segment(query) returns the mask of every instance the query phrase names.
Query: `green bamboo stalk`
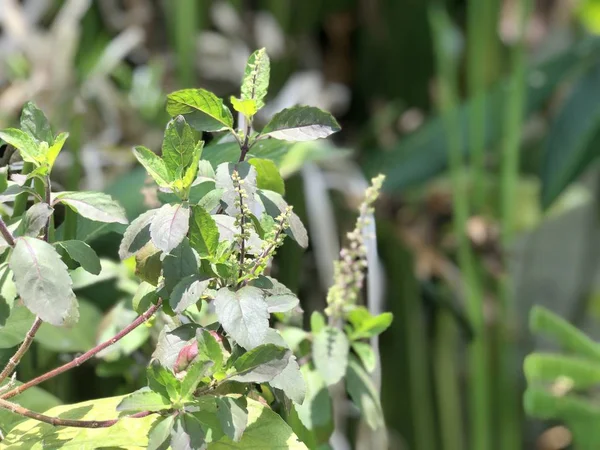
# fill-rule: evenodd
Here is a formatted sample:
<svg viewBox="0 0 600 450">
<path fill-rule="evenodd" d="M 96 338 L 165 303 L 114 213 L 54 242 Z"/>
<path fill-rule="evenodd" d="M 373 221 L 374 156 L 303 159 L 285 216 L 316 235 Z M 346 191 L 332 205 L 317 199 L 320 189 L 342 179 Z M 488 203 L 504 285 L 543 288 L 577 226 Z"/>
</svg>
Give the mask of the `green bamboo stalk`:
<svg viewBox="0 0 600 450">
<path fill-rule="evenodd" d="M 436 315 L 436 336 L 434 344 L 434 374 L 436 386 L 436 392 L 440 426 L 441 450 L 465 450 L 464 434 L 462 414 L 460 406 L 461 402 L 458 381 L 458 367 L 457 362 L 458 350 L 458 328 L 454 318 L 448 310 L 442 308 Z"/>
<path fill-rule="evenodd" d="M 195 70 L 196 52 L 195 47 L 199 30 L 199 22 L 198 18 L 199 10 L 199 5 L 204 2 L 197 0 L 179 0 L 172 3 L 172 8 L 174 16 L 171 21 L 171 25 L 176 51 L 176 59 L 178 80 L 182 87 L 192 87 L 195 83 Z"/>
<path fill-rule="evenodd" d="M 461 128 L 460 119 L 457 113 L 458 97 L 457 67 L 455 55 L 450 53 L 454 29 L 444 9 L 437 3 L 430 8 L 430 21 L 432 29 L 437 68 L 439 79 L 439 108 L 445 125 L 448 142 L 451 181 L 453 190 L 453 224 L 458 246 L 458 260 L 462 275 L 467 314 L 475 336 L 468 346 L 469 405 L 470 445 L 473 450 L 491 450 L 490 430 L 491 414 L 489 365 L 487 360 L 488 348 L 483 312 L 483 292 L 473 252 L 466 234 L 466 225 L 469 215 L 468 198 L 463 176 L 465 167 L 461 153 Z"/>
<path fill-rule="evenodd" d="M 509 87 L 504 122 L 505 130 L 501 156 L 501 223 L 503 248 L 506 252 L 513 242 L 515 230 L 514 221 L 516 190 L 518 182 L 519 164 L 519 153 L 526 96 L 526 58 L 524 40 L 526 25 L 533 6 L 532 0 L 524 0 L 517 3 L 520 7 L 520 38 L 511 51 L 512 72 L 509 81 Z M 500 450 L 510 450 L 521 447 L 522 441 L 521 419 L 522 414 L 519 384 L 514 374 L 518 372 L 514 338 L 510 331 L 510 324 L 514 323 L 514 293 L 507 273 L 500 284 L 500 295 L 502 302 L 502 323 L 498 326 L 501 364 L 498 387 L 499 410 Z"/>
</svg>

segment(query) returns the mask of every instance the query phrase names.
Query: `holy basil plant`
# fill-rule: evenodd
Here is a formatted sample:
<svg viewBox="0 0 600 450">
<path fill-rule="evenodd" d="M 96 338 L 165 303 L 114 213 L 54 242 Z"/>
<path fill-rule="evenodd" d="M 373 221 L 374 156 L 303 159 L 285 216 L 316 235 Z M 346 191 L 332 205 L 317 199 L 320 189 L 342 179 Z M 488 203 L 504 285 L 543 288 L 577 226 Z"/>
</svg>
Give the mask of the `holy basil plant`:
<svg viewBox="0 0 600 450">
<path fill-rule="evenodd" d="M 360 302 L 369 241 L 366 228 L 383 179 L 378 176 L 368 190 L 354 231 L 348 234 L 349 245 L 335 265 L 335 280 L 327 298 L 327 310 L 312 314 L 310 332 L 292 324 L 302 324 L 299 298 L 270 274 L 272 258 L 287 237 L 306 248 L 309 242 L 305 227 L 284 198 L 284 183 L 274 162 L 260 157 L 259 141 L 303 141 L 324 138 L 341 129 L 333 116 L 317 108 L 298 106 L 280 111 L 258 132 L 253 131 L 253 117 L 264 104 L 269 82 L 269 59 L 263 48 L 249 56 L 239 97 L 229 101 L 240 119 L 235 127 L 233 115 L 222 99 L 204 89 L 186 89 L 169 94 L 166 108 L 172 119 L 166 127 L 160 155 L 143 146 L 134 147 L 134 154 L 156 184 L 162 205 L 139 216 L 126 227 L 119 250 L 120 259 L 134 262 L 139 285 L 131 303 L 138 315 L 97 346 L 52 371 L 28 381 L 12 375 L 43 322 L 59 327 L 74 325 L 78 319 L 78 301 L 72 289 L 73 269 L 98 275 L 102 265 L 87 243 L 76 239 L 78 215 L 93 221 L 127 223 L 122 207 L 105 194 L 89 192 L 51 192 L 51 168 L 68 135 L 54 136 L 43 113 L 32 104 L 25 105 L 20 129 L 2 130 L 0 136 L 25 161 L 21 174 L 6 166 L 0 174 L 4 218 L 0 223 L 3 254 L 0 269 L 0 335 L 10 327 L 17 350 L 0 375 L 0 408 L 29 419 L 5 431 L 3 445 L 36 448 L 41 446 L 82 448 L 111 447 L 160 449 L 283 448 L 323 448 L 333 431 L 332 401 L 327 387 L 343 382 L 348 396 L 372 429 L 385 427 L 378 393 L 370 378 L 378 357 L 368 341 L 390 326 L 391 314 L 372 315 Z M 96 356 L 100 356 L 150 319 L 153 327 L 158 327 L 156 344 L 146 370 L 148 385 L 128 395 L 54 408 L 42 414 L 23 407 L 13 397 Z M 205 132 L 221 133 L 220 142 L 231 140 L 240 146 L 237 158 L 214 166 L 202 157 L 204 142 L 198 138 Z M 53 220 L 54 209 L 60 204 L 66 208 L 65 221 L 59 225 Z M 33 321 L 30 327 L 18 329 L 25 316 Z"/>
</svg>

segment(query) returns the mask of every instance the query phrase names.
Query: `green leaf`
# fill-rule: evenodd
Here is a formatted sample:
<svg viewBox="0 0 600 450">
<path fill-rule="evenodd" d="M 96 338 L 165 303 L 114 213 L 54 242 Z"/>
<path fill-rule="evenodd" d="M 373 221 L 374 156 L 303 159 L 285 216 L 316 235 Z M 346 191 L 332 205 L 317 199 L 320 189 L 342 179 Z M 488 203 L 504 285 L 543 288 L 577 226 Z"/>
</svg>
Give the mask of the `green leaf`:
<svg viewBox="0 0 600 450">
<path fill-rule="evenodd" d="M 177 116 L 169 122 L 166 129 L 162 146 L 162 158 L 167 169 L 171 174 L 171 179 L 178 179 L 182 178 L 184 171 L 192 162 L 194 158 L 195 142 L 194 133 L 183 116 Z"/>
<path fill-rule="evenodd" d="M 328 385 L 332 385 L 341 380 L 345 373 L 348 362 L 349 344 L 347 337 L 341 330 L 326 325 L 319 333 L 314 335 L 312 354 L 315 365 L 320 374 Z"/>
<path fill-rule="evenodd" d="M 198 327 L 196 324 L 186 324 L 173 329 L 166 326 L 161 330 L 156 347 L 152 355 L 152 359 L 155 359 L 166 368 L 173 369 L 177 361 L 179 354 L 183 348 L 194 341 Z"/>
<path fill-rule="evenodd" d="M 158 281 L 162 271 L 161 251 L 154 246 L 152 242 L 149 242 L 141 248 L 135 255 L 136 266 L 135 273 L 140 279 L 154 286 L 158 286 Z"/>
<path fill-rule="evenodd" d="M 285 187 L 284 182 L 277 167 L 273 161 L 266 159 L 252 158 L 247 161 L 256 169 L 257 175 L 257 188 L 273 191 L 281 195 L 285 195 Z"/>
<path fill-rule="evenodd" d="M 281 195 L 275 192 L 267 190 L 259 190 L 259 197 L 263 204 L 266 212 L 272 217 L 275 218 L 285 211 L 288 206 L 287 204 Z M 302 248 L 306 248 L 308 245 L 308 234 L 306 229 L 297 215 L 292 212 L 289 221 L 289 226 L 286 230 L 286 234 L 296 241 Z"/>
<path fill-rule="evenodd" d="M 326 429 L 333 431 L 332 401 L 327 386 L 321 376 L 314 368 L 312 364 L 306 364 L 300 368 L 303 378 L 306 382 L 306 397 L 302 405 L 295 404 L 294 407 L 302 424 L 309 430 Z"/>
<path fill-rule="evenodd" d="M 184 116 L 190 125 L 200 131 L 221 131 L 233 127 L 233 118 L 229 109 L 224 105 L 223 101 L 212 93 L 203 89 L 184 89 L 169 94 L 167 98 L 167 112 L 173 117 L 180 115 Z"/>
<path fill-rule="evenodd" d="M 346 388 L 355 405 L 359 408 L 362 417 L 373 430 L 383 428 L 385 424 L 383 413 L 379 399 L 379 395 L 371 379 L 355 358 L 350 358 L 346 375 Z"/>
<path fill-rule="evenodd" d="M 181 244 L 164 257 L 163 264 L 164 287 L 167 292 L 171 292 L 176 285 L 184 278 L 190 275 L 198 274 L 198 268 L 199 264 L 196 256 L 189 243 L 188 239 L 184 238 Z"/>
<path fill-rule="evenodd" d="M 245 382 L 263 383 L 270 381 L 279 374 L 286 368 L 291 352 L 286 348 L 269 343 L 258 346 L 239 357 L 235 362 L 234 367 L 236 375 L 229 378 L 234 381 Z"/>
<path fill-rule="evenodd" d="M 237 398 L 227 397 L 216 397 L 217 414 L 223 430 L 230 439 L 235 442 L 239 442 L 248 424 L 248 415 L 247 402 L 244 397 Z"/>
<path fill-rule="evenodd" d="M 240 234 L 240 225 L 236 226 L 235 222 L 236 222 L 235 218 L 224 214 L 217 214 L 212 216 L 212 217 L 216 224 L 219 231 L 219 242 L 228 242 L 230 245 L 236 242 L 235 237 Z M 261 251 L 261 246 L 262 242 L 253 228 L 247 225 L 244 230 L 249 232 L 249 237 L 246 241 L 246 253 L 252 255 L 258 255 Z"/>
<path fill-rule="evenodd" d="M 218 291 L 214 302 L 216 314 L 225 331 L 234 338 L 237 343 L 245 348 L 253 348 L 258 346 L 263 342 L 269 327 L 268 319 L 269 315 L 263 293 L 260 289 L 250 286 L 246 286 L 235 292 L 227 288 L 223 288 Z"/>
<path fill-rule="evenodd" d="M 0 335 L 2 335 L 2 327 L 4 327 L 14 305 L 14 301 L 17 296 L 16 287 L 14 283 L 12 273 L 7 263 L 6 262 L 0 265 Z"/>
<path fill-rule="evenodd" d="M 69 137 L 69 133 L 60 133 L 56 138 L 54 143 L 48 149 L 46 155 L 46 162 L 51 170 L 54 165 L 55 161 L 63 148 L 67 138 Z"/>
<path fill-rule="evenodd" d="M 147 373 L 148 385 L 151 390 L 174 402 L 178 401 L 180 397 L 179 389 L 180 383 L 172 372 L 163 366 L 157 361 L 151 361 L 151 362 L 147 369 Z"/>
<path fill-rule="evenodd" d="M 588 337 L 582 332 L 557 315 L 540 306 L 534 306 L 531 311 L 530 316 L 529 327 L 532 333 L 541 334 L 554 338 L 561 347 L 569 351 L 592 359 L 598 361 L 600 360 L 600 345 Z"/>
<path fill-rule="evenodd" d="M 243 182 L 241 186 L 247 195 L 244 199 L 244 203 L 256 217 L 259 215 L 257 211 L 258 202 L 255 197 L 257 187 L 257 174 L 255 168 L 245 162 L 239 163 L 225 163 L 218 166 L 216 172 L 216 181 L 215 185 L 217 189 L 223 189 L 221 200 L 226 204 L 225 211 L 228 215 L 233 216 L 239 213 L 239 207 L 235 206 L 235 202 L 239 200 L 239 194 L 236 190 L 232 177 L 235 170 Z"/>
<path fill-rule="evenodd" d="M 94 250 L 89 245 L 82 241 L 74 240 L 60 241 L 56 244 L 63 248 L 69 255 L 72 259 L 79 263 L 84 270 L 95 275 L 100 275 L 101 270 L 100 260 Z"/>
<path fill-rule="evenodd" d="M 324 316 L 321 312 L 317 311 L 313 311 L 313 312 L 310 319 L 311 329 L 312 333 L 315 334 L 319 333 L 326 325 L 325 317 Z"/>
<path fill-rule="evenodd" d="M 598 157 L 598 144 L 600 137 L 600 87 L 598 81 L 600 74 L 600 64 L 596 63 L 577 81 L 550 128 L 546 141 L 541 175 L 542 183 L 541 201 L 544 208 L 548 208 L 572 181 L 576 180 Z"/>
<path fill-rule="evenodd" d="M 554 354 L 540 353 L 533 353 L 526 357 L 524 363 L 524 370 L 526 378 L 529 383 L 544 382 L 553 382 L 562 377 L 568 378 L 573 384 L 573 388 L 578 389 L 587 389 L 600 384 L 600 363 L 576 356 L 570 356 Z"/>
<path fill-rule="evenodd" d="M 186 373 L 181 385 L 181 398 L 186 399 L 193 400 L 193 395 L 203 378 L 208 375 L 209 370 L 213 366 L 213 362 L 205 359 L 201 359 L 192 363 L 186 369 Z"/>
<path fill-rule="evenodd" d="M 199 167 L 200 159 L 204 145 L 204 141 L 199 141 L 194 149 L 194 155 L 192 161 L 189 166 L 185 171 L 182 180 L 182 187 L 184 191 L 190 190 L 191 191 L 190 197 L 193 198 L 194 191 L 192 189 L 195 180 L 198 173 Z M 196 184 L 202 184 L 201 182 Z"/>
<path fill-rule="evenodd" d="M 124 233 L 119 249 L 119 255 L 121 259 L 125 259 L 135 254 L 145 245 L 150 241 L 150 225 L 156 214 L 159 209 L 152 209 L 142 214 L 132 221 Z"/>
<path fill-rule="evenodd" d="M 0 168 L 0 193 L 4 193 L 7 190 L 8 186 L 8 166 L 6 166 Z"/>
<path fill-rule="evenodd" d="M 257 109 L 261 109 L 264 105 L 264 99 L 268 91 L 270 72 L 270 61 L 265 49 L 263 48 L 252 53 L 248 59 L 246 66 L 241 88 L 241 96 L 242 100 L 255 100 Z"/>
<path fill-rule="evenodd" d="M 77 302 L 71 286 L 72 282 L 66 266 L 62 261 L 53 246 L 41 240 L 29 237 L 21 237 L 16 239 L 16 244 L 10 257 L 9 264 L 14 276 L 17 292 L 29 310 L 36 314 L 44 321 L 56 326 L 70 325 L 76 322 L 78 318 Z"/>
<path fill-rule="evenodd" d="M 52 205 L 58 203 L 62 203 L 70 207 L 81 216 L 91 220 L 107 223 L 116 223 L 127 224 L 128 222 L 123 208 L 110 196 L 104 193 L 83 191 L 78 192 L 72 191 L 65 191 L 57 194 L 53 194 L 53 200 Z"/>
<path fill-rule="evenodd" d="M 213 362 L 213 365 L 208 372 L 211 374 L 222 369 L 223 361 L 223 351 L 220 344 L 219 344 L 214 336 L 206 329 L 197 329 L 196 336 L 198 348 L 198 355 L 199 359 Z"/>
<path fill-rule="evenodd" d="M 19 152 L 24 161 L 33 163 L 37 168 L 45 159 L 45 152 L 37 142 L 28 134 L 18 129 L 10 128 L 8 129 L 0 130 L 0 139 L 16 148 Z"/>
<path fill-rule="evenodd" d="M 531 416 L 546 420 L 556 419 L 577 422 L 587 418 L 594 417 L 596 425 L 600 414 L 600 410 L 595 404 L 580 396 L 571 395 L 559 396 L 538 387 L 528 387 L 525 392 L 523 401 L 525 412 Z"/>
<path fill-rule="evenodd" d="M 171 446 L 172 450 L 205 450 L 207 447 L 204 431 L 200 422 L 193 415 L 184 413 L 176 417 L 171 432 Z"/>
<path fill-rule="evenodd" d="M 27 210 L 15 233 L 16 236 L 26 236 L 37 237 L 52 215 L 54 210 L 51 206 L 46 203 L 41 202 L 33 205 Z"/>
<path fill-rule="evenodd" d="M 14 347 L 20 344 L 24 340 L 26 335 L 36 317 L 23 305 L 16 304 L 12 309 L 4 324 L 0 328 L 0 349 Z"/>
<path fill-rule="evenodd" d="M 149 431 L 148 436 L 148 450 L 164 450 L 170 441 L 171 430 L 175 421 L 175 415 L 170 415 L 165 417 L 161 417 L 153 423 L 152 427 Z"/>
<path fill-rule="evenodd" d="M 134 155 L 140 163 L 145 168 L 148 173 L 160 187 L 169 188 L 173 180 L 165 163 L 160 157 L 146 147 L 140 146 L 136 146 L 133 150 Z"/>
<path fill-rule="evenodd" d="M 183 240 L 188 232 L 189 226 L 190 210 L 188 206 L 184 204 L 180 204 L 172 205 L 168 204 L 162 206 L 157 212 L 152 221 L 150 227 L 150 236 L 155 246 L 164 252 L 168 253 L 179 245 Z"/>
<path fill-rule="evenodd" d="M 303 404 L 306 396 L 306 384 L 301 372 L 295 356 L 291 355 L 289 358 L 287 366 L 268 383 L 273 387 L 282 390 L 286 396 L 299 405 Z"/>
<path fill-rule="evenodd" d="M 376 356 L 374 351 L 370 344 L 357 341 L 351 343 L 352 348 L 355 352 L 365 368 L 369 372 L 373 372 L 376 367 Z"/>
<path fill-rule="evenodd" d="M 247 118 L 251 118 L 255 115 L 258 110 L 257 102 L 253 99 L 241 100 L 231 95 L 230 101 L 235 111 L 236 111 L 242 114 Z"/>
<path fill-rule="evenodd" d="M 207 279 L 203 278 L 199 275 L 189 275 L 181 280 L 173 289 L 169 301 L 170 305 L 174 312 L 181 313 L 201 299 L 201 297 L 208 287 L 212 279 Z"/>
<path fill-rule="evenodd" d="M 206 257 L 213 256 L 216 252 L 219 241 L 219 231 L 215 222 L 211 215 L 203 208 L 195 205 L 191 207 L 192 212 L 190 219 L 190 244 L 198 253 L 201 258 Z"/>
<path fill-rule="evenodd" d="M 341 129 L 338 123 L 331 114 L 315 107 L 305 106 L 298 106 L 287 108 L 275 114 L 268 124 L 267 123 L 258 137 L 270 137 L 281 140 L 298 142 L 303 141 L 308 141 L 321 138 L 325 138 Z"/>
<path fill-rule="evenodd" d="M 270 277 L 263 277 L 272 285 L 269 287 L 265 287 L 261 288 L 268 294 L 265 298 L 268 306 L 268 313 L 281 313 L 290 311 L 299 305 L 299 299 L 285 285 Z"/>
<path fill-rule="evenodd" d="M 150 390 L 147 386 L 124 397 L 117 406 L 116 410 L 121 412 L 130 413 L 134 413 L 144 411 L 158 411 L 170 408 L 171 404 L 169 400 L 158 393 Z"/>
<path fill-rule="evenodd" d="M 54 142 L 54 138 L 49 121 L 43 112 L 32 102 L 27 102 L 23 108 L 20 119 L 20 128 L 26 133 L 35 139 L 40 142 L 44 141 L 48 143 L 49 146 L 52 146 Z"/>
<path fill-rule="evenodd" d="M 373 317 L 365 307 L 359 307 L 352 310 L 348 315 L 348 319 L 354 328 L 353 333 L 349 336 L 351 340 L 374 337 L 382 333 L 390 326 L 393 319 L 392 313 L 386 312 Z"/>
<path fill-rule="evenodd" d="M 152 304 L 156 304 L 159 297 L 156 291 L 156 286 L 144 281 L 139 284 L 137 289 L 132 300 L 132 306 L 136 313 L 141 314 L 147 310 Z"/>
</svg>

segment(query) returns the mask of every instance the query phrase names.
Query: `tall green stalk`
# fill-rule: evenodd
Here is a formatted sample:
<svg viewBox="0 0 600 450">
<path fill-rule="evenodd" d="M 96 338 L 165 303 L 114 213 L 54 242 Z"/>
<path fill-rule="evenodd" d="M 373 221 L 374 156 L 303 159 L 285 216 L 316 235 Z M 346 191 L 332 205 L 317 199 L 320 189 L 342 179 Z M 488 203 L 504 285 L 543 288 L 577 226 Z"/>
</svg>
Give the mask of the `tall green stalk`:
<svg viewBox="0 0 600 450">
<path fill-rule="evenodd" d="M 196 53 L 195 48 L 200 27 L 199 20 L 199 13 L 203 2 L 200 0 L 179 0 L 172 3 L 172 7 L 173 15 L 170 21 L 172 36 L 174 40 L 176 52 L 176 60 L 178 79 L 181 86 L 186 87 L 194 86 Z"/>
<path fill-rule="evenodd" d="M 465 170 L 461 149 L 461 122 L 457 113 L 458 93 L 456 55 L 452 55 L 452 46 L 454 29 L 447 14 L 439 4 L 434 4 L 430 10 L 430 21 L 432 29 L 439 83 L 439 108 L 444 121 L 449 150 L 449 158 L 453 196 L 453 224 L 458 246 L 458 260 L 462 275 L 467 313 L 474 335 L 468 347 L 468 366 L 469 384 L 468 388 L 470 436 L 470 445 L 473 450 L 491 450 L 490 427 L 491 406 L 490 397 L 490 377 L 488 361 L 488 349 L 483 311 L 483 293 L 474 255 L 466 233 L 466 226 L 469 215 L 468 197 L 463 175 Z"/>
<path fill-rule="evenodd" d="M 511 52 L 511 67 L 512 71 L 509 81 L 509 89 L 505 111 L 504 125 L 505 129 L 501 157 L 501 214 L 502 246 L 506 253 L 514 240 L 514 219 L 516 190 L 518 182 L 519 164 L 519 152 L 522 133 L 523 116 L 526 93 L 526 66 L 524 36 L 527 22 L 532 9 L 532 0 L 525 0 L 516 3 L 520 6 L 520 37 Z M 500 285 L 500 294 L 502 301 L 502 322 L 498 328 L 499 332 L 498 340 L 500 348 L 501 368 L 499 375 L 498 391 L 499 407 L 499 426 L 500 432 L 499 441 L 501 450 L 512 450 L 520 447 L 522 443 L 520 392 L 515 373 L 517 373 L 514 337 L 510 331 L 510 324 L 514 323 L 514 292 L 507 272 Z"/>
</svg>

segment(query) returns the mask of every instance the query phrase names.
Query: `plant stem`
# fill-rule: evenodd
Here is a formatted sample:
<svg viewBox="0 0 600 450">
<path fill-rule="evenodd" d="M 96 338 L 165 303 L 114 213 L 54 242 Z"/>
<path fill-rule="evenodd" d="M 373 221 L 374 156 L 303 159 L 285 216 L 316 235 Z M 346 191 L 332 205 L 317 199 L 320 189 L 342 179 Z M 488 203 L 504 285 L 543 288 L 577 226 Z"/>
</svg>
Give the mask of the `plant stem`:
<svg viewBox="0 0 600 450">
<path fill-rule="evenodd" d="M 507 254 L 514 238 L 514 218 L 516 191 L 519 169 L 519 153 L 522 130 L 526 82 L 525 78 L 526 70 L 524 37 L 526 26 L 532 7 L 532 0 L 526 0 L 517 3 L 520 7 L 519 28 L 520 37 L 511 52 L 512 66 L 512 73 L 509 80 L 509 89 L 505 113 L 505 135 L 501 156 L 501 237 L 503 251 Z M 501 360 L 498 386 L 500 443 L 500 450 L 511 450 L 522 445 L 522 432 L 520 422 L 521 412 L 518 382 L 515 378 L 517 357 L 515 350 L 515 337 L 510 329 L 514 319 L 514 296 L 513 287 L 508 277 L 509 265 L 505 256 L 505 274 L 500 284 L 501 310 L 501 322 L 497 328 L 499 333 L 498 340 Z"/>
<path fill-rule="evenodd" d="M 0 396 L 0 399 L 9 399 L 23 392 L 28 389 L 52 378 L 80 365 L 94 356 L 106 348 L 116 343 L 132 331 L 145 322 L 162 306 L 162 298 L 159 298 L 156 304 L 151 306 L 148 310 L 137 318 L 130 324 L 110 339 L 98 345 L 87 352 L 69 362 L 30 381 L 19 386 Z"/>
<path fill-rule="evenodd" d="M 49 205 L 51 204 L 51 182 L 49 174 L 45 180 L 45 184 L 44 199 L 45 203 Z M 50 234 L 50 230 L 52 215 L 51 215 L 46 222 L 44 229 L 44 240 L 49 243 Z"/>
<path fill-rule="evenodd" d="M 21 216 L 25 213 L 29 196 L 29 192 L 23 192 L 16 196 L 13 208 L 13 218 Z M 21 174 L 26 175 L 32 171 L 34 167 L 33 163 L 25 162 L 22 169 Z"/>
<path fill-rule="evenodd" d="M 31 327 L 27 333 L 24 340 L 21 344 L 16 352 L 9 360 L 7 364 L 0 374 L 0 384 L 8 377 L 10 376 L 19 363 L 21 359 L 30 347 L 35 335 L 42 323 L 42 320 L 37 316 Z"/>
<path fill-rule="evenodd" d="M 1 399 L 0 400 L 0 407 L 22 416 L 26 417 L 55 426 L 59 426 L 83 428 L 105 428 L 113 426 L 119 421 L 126 418 L 143 418 L 153 413 L 149 411 L 145 411 L 137 413 L 133 415 L 107 420 L 83 420 L 63 419 L 42 414 L 30 410 L 14 403 Z"/>
<path fill-rule="evenodd" d="M 490 384 L 488 358 L 488 349 L 483 311 L 483 293 L 474 255 L 466 233 L 466 225 L 469 215 L 468 197 L 463 181 L 464 170 L 461 152 L 461 128 L 460 119 L 457 113 L 457 73 L 456 62 L 453 55 L 448 55 L 446 38 L 452 25 L 446 13 L 439 4 L 430 8 L 430 19 L 433 31 L 439 80 L 439 108 L 444 120 L 448 142 L 450 167 L 453 196 L 453 219 L 454 233 L 457 240 L 459 265 L 463 276 L 468 319 L 474 331 L 474 336 L 468 347 L 469 395 L 469 417 L 471 438 L 470 445 L 473 450 L 487 450 L 491 449 L 490 428 L 491 423 Z"/>
<path fill-rule="evenodd" d="M 4 239 L 11 247 L 15 247 L 15 241 L 13 236 L 1 216 L 0 218 L 0 233 Z"/>
</svg>

